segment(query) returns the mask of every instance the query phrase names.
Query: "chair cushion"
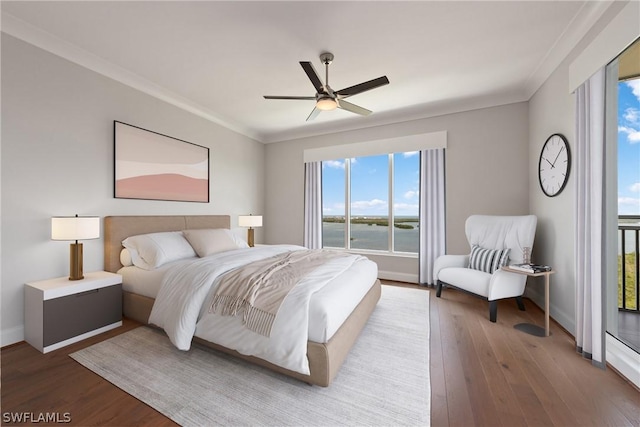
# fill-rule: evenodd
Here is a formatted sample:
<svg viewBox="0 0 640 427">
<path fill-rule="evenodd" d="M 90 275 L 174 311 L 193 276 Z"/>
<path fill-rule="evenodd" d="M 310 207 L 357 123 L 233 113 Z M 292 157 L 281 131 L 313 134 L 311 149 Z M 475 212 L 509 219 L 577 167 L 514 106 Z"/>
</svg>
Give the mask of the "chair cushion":
<svg viewBox="0 0 640 427">
<path fill-rule="evenodd" d="M 471 251 L 469 262 L 469 268 L 485 272 L 490 274 L 508 263 L 510 249 L 489 249 L 483 248 L 477 245 L 473 245 Z"/>
<path fill-rule="evenodd" d="M 442 282 L 473 293 L 482 296 L 487 297 L 489 292 L 489 285 L 491 278 L 491 274 L 468 268 L 445 268 L 440 271 L 438 277 Z"/>
</svg>

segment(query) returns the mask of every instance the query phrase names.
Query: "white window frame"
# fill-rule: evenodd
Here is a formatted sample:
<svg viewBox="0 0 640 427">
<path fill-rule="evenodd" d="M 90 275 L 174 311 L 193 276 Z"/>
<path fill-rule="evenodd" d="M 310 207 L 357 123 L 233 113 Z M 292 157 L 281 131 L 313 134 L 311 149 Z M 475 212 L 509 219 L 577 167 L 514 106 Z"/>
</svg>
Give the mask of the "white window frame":
<svg viewBox="0 0 640 427">
<path fill-rule="evenodd" d="M 394 250 L 395 242 L 394 224 L 395 219 L 394 208 L 394 154 L 402 154 L 402 152 L 396 153 L 387 153 L 388 161 L 388 239 L 386 250 L 378 249 L 364 249 L 351 247 L 351 158 L 337 159 L 330 159 L 344 161 L 345 169 L 345 223 L 344 246 L 341 248 L 330 247 L 326 248 L 343 249 L 350 251 L 357 251 L 381 254 L 406 255 L 412 256 L 419 252 L 403 252 Z M 377 154 L 377 156 L 381 156 L 385 154 Z M 362 158 L 367 156 L 358 156 Z"/>
</svg>

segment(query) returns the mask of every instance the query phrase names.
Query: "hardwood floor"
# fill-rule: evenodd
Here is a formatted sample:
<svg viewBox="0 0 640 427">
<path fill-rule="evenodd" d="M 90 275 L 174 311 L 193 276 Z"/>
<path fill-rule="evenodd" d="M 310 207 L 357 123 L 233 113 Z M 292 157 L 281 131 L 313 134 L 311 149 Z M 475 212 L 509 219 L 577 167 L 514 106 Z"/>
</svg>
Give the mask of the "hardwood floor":
<svg viewBox="0 0 640 427">
<path fill-rule="evenodd" d="M 514 329 L 513 325 L 525 322 L 544 326 L 544 313 L 534 304 L 525 298 L 526 312 L 519 311 L 514 300 L 499 301 L 497 321 L 494 325 L 488 319 L 488 303 L 478 298 L 450 289 L 444 289 L 440 299 L 431 294 L 431 358 L 432 426 L 501 426 L 640 426 L 640 393 L 611 369 L 600 370 L 576 353 L 574 339 L 552 320 L 550 328 L 551 336 L 545 338 L 529 335 Z"/>
<path fill-rule="evenodd" d="M 540 325 L 544 323 L 543 313 L 533 303 L 525 299 L 526 312 L 520 312 L 512 300 L 499 302 L 497 323 L 488 322 L 488 304 L 478 298 L 446 288 L 440 298 L 430 295 L 431 348 L 430 357 L 431 383 L 431 417 L 433 426 L 515 426 L 519 425 L 562 426 L 640 426 L 640 393 L 610 369 L 604 371 L 594 367 L 575 353 L 573 339 L 552 321 L 551 327 L 552 336 L 546 338 L 534 337 L 513 329 L 514 324 L 528 322 Z M 138 326 L 137 322 L 126 320 L 122 327 L 44 355 L 24 342 L 1 349 L 1 397 L 3 425 L 24 425 L 29 423 L 8 423 L 7 414 L 29 413 L 37 417 L 41 413 L 58 413 L 61 419 L 67 412 L 71 418 L 71 425 L 150 426 L 175 425 L 172 421 L 109 383 L 69 358 L 68 354 Z"/>
</svg>

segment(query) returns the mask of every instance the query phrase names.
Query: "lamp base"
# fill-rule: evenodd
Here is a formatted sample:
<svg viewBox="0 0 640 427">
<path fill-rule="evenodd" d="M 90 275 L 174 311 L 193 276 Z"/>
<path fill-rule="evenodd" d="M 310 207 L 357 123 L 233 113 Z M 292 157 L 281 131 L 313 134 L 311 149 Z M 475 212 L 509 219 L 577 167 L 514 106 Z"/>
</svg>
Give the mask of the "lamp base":
<svg viewBox="0 0 640 427">
<path fill-rule="evenodd" d="M 253 228 L 249 228 L 248 231 L 248 237 L 247 242 L 250 247 L 254 247 L 254 230 Z"/>
<path fill-rule="evenodd" d="M 81 280 L 84 278 L 83 273 L 83 244 L 78 242 L 70 244 L 70 273 L 69 280 Z"/>
</svg>

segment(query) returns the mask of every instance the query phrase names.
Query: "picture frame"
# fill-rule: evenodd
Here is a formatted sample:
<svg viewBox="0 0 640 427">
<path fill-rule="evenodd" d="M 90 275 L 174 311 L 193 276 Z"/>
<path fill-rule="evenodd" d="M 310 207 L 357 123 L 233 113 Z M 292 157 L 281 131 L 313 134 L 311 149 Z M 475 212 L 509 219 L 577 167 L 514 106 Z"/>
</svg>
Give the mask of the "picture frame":
<svg viewBox="0 0 640 427">
<path fill-rule="evenodd" d="M 122 122 L 114 120 L 114 198 L 173 201 L 209 203 L 210 167 L 209 148 Z"/>
</svg>

